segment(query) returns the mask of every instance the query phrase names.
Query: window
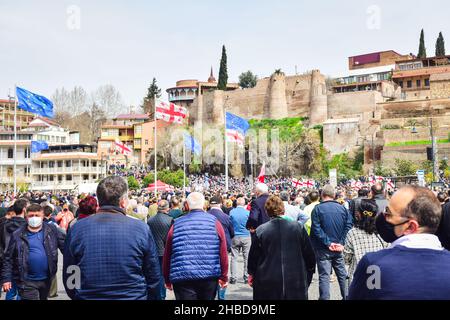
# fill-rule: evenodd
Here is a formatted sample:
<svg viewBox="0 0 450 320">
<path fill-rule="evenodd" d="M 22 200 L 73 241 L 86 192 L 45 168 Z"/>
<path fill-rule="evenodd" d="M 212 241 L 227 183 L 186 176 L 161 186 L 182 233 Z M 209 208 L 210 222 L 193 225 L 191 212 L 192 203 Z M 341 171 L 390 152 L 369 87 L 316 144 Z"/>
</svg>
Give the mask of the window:
<svg viewBox="0 0 450 320">
<path fill-rule="evenodd" d="M 55 166 L 55 162 L 54 161 L 50 161 L 49 164 L 49 168 L 54 168 Z"/>
<path fill-rule="evenodd" d="M 417 88 L 421 88 L 421 80 L 416 80 L 416 86 Z"/>
<path fill-rule="evenodd" d="M 337 134 L 340 134 L 340 128 L 337 129 Z"/>
<path fill-rule="evenodd" d="M 412 88 L 412 80 L 408 80 L 407 83 L 407 88 Z"/>
<path fill-rule="evenodd" d="M 428 87 L 430 86 L 430 80 L 429 79 L 425 79 L 425 86 Z"/>
<path fill-rule="evenodd" d="M 89 175 L 83 175 L 83 181 L 89 180 Z"/>
<path fill-rule="evenodd" d="M 29 159 L 30 157 L 30 150 L 29 148 L 25 148 L 24 153 L 24 155 L 25 159 Z"/>
<path fill-rule="evenodd" d="M 14 151 L 11 147 L 9 150 L 8 148 L 8 159 L 12 159 L 14 156 Z"/>
<path fill-rule="evenodd" d="M 63 165 L 63 161 L 58 161 L 57 164 L 58 168 L 61 168 Z"/>
<path fill-rule="evenodd" d="M 148 140 L 145 140 L 145 145 L 148 145 Z"/>
<path fill-rule="evenodd" d="M 62 182 L 62 175 L 58 175 L 58 182 Z"/>
<path fill-rule="evenodd" d="M 65 162 L 65 166 L 67 167 L 71 167 L 72 165 L 71 166 L 71 162 L 72 161 L 68 160 L 66 161 Z"/>
<path fill-rule="evenodd" d="M 72 175 L 66 175 L 66 181 L 72 181 Z"/>
<path fill-rule="evenodd" d="M 399 85 L 402 89 L 404 84 L 403 82 L 404 81 L 399 81 Z"/>
<path fill-rule="evenodd" d="M 54 181 L 54 176 L 52 175 L 49 176 L 49 181 Z"/>
<path fill-rule="evenodd" d="M 92 167 L 97 167 L 97 161 L 92 161 L 91 164 Z"/>
</svg>

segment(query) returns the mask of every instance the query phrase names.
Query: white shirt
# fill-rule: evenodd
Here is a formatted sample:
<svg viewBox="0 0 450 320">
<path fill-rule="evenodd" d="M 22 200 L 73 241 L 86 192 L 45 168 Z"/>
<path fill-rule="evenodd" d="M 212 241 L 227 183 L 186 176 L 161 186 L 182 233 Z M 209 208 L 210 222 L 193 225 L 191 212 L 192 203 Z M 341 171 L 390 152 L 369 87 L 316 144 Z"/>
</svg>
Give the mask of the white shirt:
<svg viewBox="0 0 450 320">
<path fill-rule="evenodd" d="M 423 249 L 444 250 L 441 243 L 436 235 L 424 233 L 423 234 L 418 233 L 412 234 L 404 236 L 398 239 L 391 244 L 389 248 L 392 248 L 396 246 L 403 246 L 408 248 Z"/>
<path fill-rule="evenodd" d="M 297 221 L 298 217 L 301 213 L 303 213 L 301 209 L 292 205 L 290 205 L 287 201 L 283 201 L 285 209 L 285 215 L 291 218 L 295 221 Z"/>
</svg>

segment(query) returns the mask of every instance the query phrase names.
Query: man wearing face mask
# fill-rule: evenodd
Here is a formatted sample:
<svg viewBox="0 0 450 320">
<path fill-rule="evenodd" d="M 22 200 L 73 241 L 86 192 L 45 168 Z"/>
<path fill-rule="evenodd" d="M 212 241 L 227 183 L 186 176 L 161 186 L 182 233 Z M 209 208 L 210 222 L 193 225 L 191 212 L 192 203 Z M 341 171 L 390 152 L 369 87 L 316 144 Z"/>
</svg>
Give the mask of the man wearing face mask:
<svg viewBox="0 0 450 320">
<path fill-rule="evenodd" d="M 450 300 L 450 252 L 444 249 L 435 233 L 439 225 L 442 212 L 440 203 L 432 191 L 422 187 L 412 186 L 406 186 L 395 193 L 385 211 L 377 217 L 376 225 L 380 236 L 387 242 L 392 242 L 389 248 L 365 255 L 358 265 L 350 288 L 349 299 L 360 300 L 420 300 L 424 299 L 437 300 Z"/>
<path fill-rule="evenodd" d="M 128 186 L 126 180 L 119 176 L 111 176 L 102 180 L 98 185 L 96 193 L 100 207 L 97 212 L 88 218 L 78 220 L 68 231 L 64 253 L 63 274 L 64 285 L 67 293 L 71 299 L 84 300 L 138 300 L 155 299 L 158 292 L 161 275 L 156 245 L 153 236 L 147 224 L 140 220 L 127 218 L 125 210 L 128 206 Z M 73 266 L 77 266 L 82 276 L 78 286 L 74 285 L 73 277 L 74 273 Z"/>
<path fill-rule="evenodd" d="M 21 227 L 12 234 L 5 256 L 5 259 L 2 270 L 2 278 L 3 290 L 7 292 L 12 289 L 12 281 L 16 282 L 21 299 L 26 300 L 47 300 L 49 290 L 52 278 L 56 275 L 58 262 L 58 248 L 63 252 L 64 244 L 64 235 L 57 231 L 56 227 L 48 224 L 43 224 L 44 213 L 42 207 L 38 204 L 32 204 L 26 208 L 26 215 L 27 225 Z"/>
</svg>

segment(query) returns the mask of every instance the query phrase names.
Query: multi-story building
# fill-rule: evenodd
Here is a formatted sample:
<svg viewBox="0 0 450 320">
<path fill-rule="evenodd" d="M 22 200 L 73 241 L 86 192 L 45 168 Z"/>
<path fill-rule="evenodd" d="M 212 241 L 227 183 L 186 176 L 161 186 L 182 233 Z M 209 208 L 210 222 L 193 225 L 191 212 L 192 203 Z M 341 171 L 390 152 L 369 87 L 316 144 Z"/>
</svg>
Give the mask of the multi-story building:
<svg viewBox="0 0 450 320">
<path fill-rule="evenodd" d="M 32 120 L 24 131 L 33 133 L 33 140 L 46 141 L 49 145 L 70 144 L 79 144 L 79 132 L 75 131 L 69 131 L 63 128 L 58 124 L 52 120 L 47 118 L 37 117 Z"/>
<path fill-rule="evenodd" d="M 193 102 L 198 96 L 200 94 L 202 94 L 207 91 L 217 89 L 218 83 L 214 77 L 212 67 L 211 72 L 207 82 L 203 82 L 198 80 L 181 80 L 176 82 L 176 86 L 168 89 L 166 91 L 168 94 L 168 100 L 173 103 L 184 107 L 189 108 Z M 239 88 L 239 84 L 235 83 L 227 83 L 227 90 L 234 90 Z"/>
<path fill-rule="evenodd" d="M 32 179 L 30 189 L 40 191 L 69 191 L 74 189 L 81 184 L 94 183 L 106 176 L 106 161 L 98 156 L 96 146 L 77 144 L 75 145 L 68 145 L 50 146 L 48 150 L 41 151 L 39 154 L 33 155 L 31 175 Z"/>
<path fill-rule="evenodd" d="M 117 116 L 108 123 L 101 126 L 101 136 L 98 141 L 98 154 L 109 158 L 112 163 L 110 164 L 131 164 L 140 163 L 141 155 L 142 124 L 149 120 L 149 116 L 145 114 L 125 114 Z M 114 143 L 116 139 L 125 144 L 133 148 L 133 155 L 127 159 L 126 157 L 119 153 L 115 152 Z"/>
<path fill-rule="evenodd" d="M 450 72 L 450 56 L 444 56 L 442 57 L 418 58 L 411 60 L 400 60 L 396 62 L 395 70 L 394 70 L 392 78 L 394 82 L 398 84 L 402 89 L 402 94 L 401 98 L 404 100 L 411 100 L 430 99 L 431 95 L 431 76 L 434 75 Z"/>
<path fill-rule="evenodd" d="M 335 79 L 335 83 L 333 86 L 333 93 L 353 92 L 362 91 L 378 91 L 387 97 L 393 97 L 395 94 L 391 83 L 392 73 L 395 68 L 397 60 L 404 60 L 408 61 L 414 58 L 410 55 L 402 55 L 392 50 L 386 51 L 372 53 L 349 57 L 348 60 L 349 71 L 346 76 Z"/>
<path fill-rule="evenodd" d="M 12 190 L 14 183 L 14 158 L 16 162 L 17 186 L 28 185 L 31 181 L 30 171 L 31 173 L 32 162 L 30 150 L 31 148 L 32 133 L 24 131 L 17 131 L 16 149 L 17 147 L 16 156 L 14 156 L 14 131 L 0 131 L 0 191 Z"/>
<path fill-rule="evenodd" d="M 34 119 L 34 114 L 21 109 L 17 107 L 16 125 L 14 123 L 14 118 L 15 100 L 11 99 L 10 100 L 0 99 L 0 129 L 13 131 L 15 126 L 16 126 L 19 131 L 28 126 L 28 124 Z"/>
</svg>

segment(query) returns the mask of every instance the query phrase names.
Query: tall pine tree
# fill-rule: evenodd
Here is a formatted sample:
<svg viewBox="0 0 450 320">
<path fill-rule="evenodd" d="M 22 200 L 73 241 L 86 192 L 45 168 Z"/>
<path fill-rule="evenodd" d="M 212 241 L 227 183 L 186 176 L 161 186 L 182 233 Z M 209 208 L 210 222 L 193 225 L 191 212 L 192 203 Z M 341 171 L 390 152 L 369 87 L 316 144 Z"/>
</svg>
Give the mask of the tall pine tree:
<svg viewBox="0 0 450 320">
<path fill-rule="evenodd" d="M 222 55 L 220 65 L 219 75 L 218 84 L 218 89 L 221 90 L 226 90 L 227 86 L 228 77 L 227 70 L 227 58 L 225 46 L 223 45 L 222 51 Z"/>
<path fill-rule="evenodd" d="M 417 56 L 419 57 L 417 58 L 425 58 L 427 57 L 425 44 L 424 35 L 424 31 L 422 28 L 420 38 L 419 51 Z"/>
<path fill-rule="evenodd" d="M 436 42 L 436 51 L 435 55 L 439 57 L 440 56 L 445 56 L 445 42 L 443 37 L 442 32 L 440 32 Z"/>
<path fill-rule="evenodd" d="M 158 86 L 154 77 L 149 87 L 147 93 L 146 97 L 144 98 L 144 102 L 142 108 L 143 108 L 145 113 L 152 113 L 154 108 L 154 102 L 155 98 L 160 98 L 161 96 L 161 90 Z"/>
</svg>

